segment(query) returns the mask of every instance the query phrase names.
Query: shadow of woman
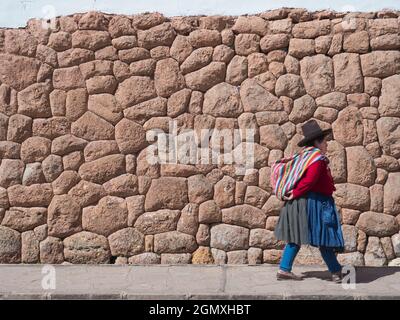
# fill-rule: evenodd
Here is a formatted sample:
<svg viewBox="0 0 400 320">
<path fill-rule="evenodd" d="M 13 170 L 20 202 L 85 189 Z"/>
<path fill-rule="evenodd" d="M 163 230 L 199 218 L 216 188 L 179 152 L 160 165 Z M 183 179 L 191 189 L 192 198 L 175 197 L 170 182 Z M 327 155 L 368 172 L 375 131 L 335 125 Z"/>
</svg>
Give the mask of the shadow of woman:
<svg viewBox="0 0 400 320">
<path fill-rule="evenodd" d="M 355 269 L 356 283 L 360 284 L 363 283 L 370 283 L 379 279 L 380 278 L 392 275 L 398 273 L 399 284 L 400 286 L 400 267 L 371 267 L 363 266 L 361 267 L 354 267 Z M 304 278 L 318 278 L 316 279 L 331 281 L 331 275 L 329 271 L 308 271 L 302 273 Z M 343 276 L 349 275 L 350 270 L 343 270 Z"/>
</svg>

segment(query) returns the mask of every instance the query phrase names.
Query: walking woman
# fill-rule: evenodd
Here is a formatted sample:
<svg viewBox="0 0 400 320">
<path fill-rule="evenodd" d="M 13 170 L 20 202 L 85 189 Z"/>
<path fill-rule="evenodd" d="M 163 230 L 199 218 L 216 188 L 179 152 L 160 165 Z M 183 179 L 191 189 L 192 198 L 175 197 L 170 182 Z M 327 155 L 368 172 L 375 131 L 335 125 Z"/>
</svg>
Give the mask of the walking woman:
<svg viewBox="0 0 400 320">
<path fill-rule="evenodd" d="M 326 155 L 328 136 L 333 129 L 322 130 L 315 120 L 310 120 L 302 126 L 304 137 L 298 144 L 303 149 L 289 158 L 284 158 L 275 162 L 272 167 L 271 182 L 277 197 L 286 203 L 281 210 L 275 233 L 276 238 L 287 243 L 284 249 L 277 275 L 277 280 L 302 280 L 303 278 L 292 272 L 292 265 L 301 245 L 306 244 L 319 248 L 321 255 L 331 273 L 332 281 L 340 283 L 342 278 L 342 267 L 338 261 L 335 252 L 344 252 L 344 241 L 339 216 L 332 195 L 333 191 L 336 190 L 330 170 L 328 166 L 329 160 Z"/>
</svg>

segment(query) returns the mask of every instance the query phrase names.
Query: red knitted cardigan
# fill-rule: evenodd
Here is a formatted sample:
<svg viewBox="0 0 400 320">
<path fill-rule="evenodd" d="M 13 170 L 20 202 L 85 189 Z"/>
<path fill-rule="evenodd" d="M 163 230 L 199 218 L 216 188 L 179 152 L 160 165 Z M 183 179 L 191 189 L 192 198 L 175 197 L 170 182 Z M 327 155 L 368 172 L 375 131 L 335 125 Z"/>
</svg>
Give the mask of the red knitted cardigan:
<svg viewBox="0 0 400 320">
<path fill-rule="evenodd" d="M 293 198 L 297 198 L 305 194 L 309 191 L 319 192 L 329 196 L 336 190 L 334 183 L 333 178 L 331 174 L 330 169 L 325 160 L 318 160 L 308 167 L 304 173 L 303 177 L 298 181 L 293 190 Z"/>
</svg>

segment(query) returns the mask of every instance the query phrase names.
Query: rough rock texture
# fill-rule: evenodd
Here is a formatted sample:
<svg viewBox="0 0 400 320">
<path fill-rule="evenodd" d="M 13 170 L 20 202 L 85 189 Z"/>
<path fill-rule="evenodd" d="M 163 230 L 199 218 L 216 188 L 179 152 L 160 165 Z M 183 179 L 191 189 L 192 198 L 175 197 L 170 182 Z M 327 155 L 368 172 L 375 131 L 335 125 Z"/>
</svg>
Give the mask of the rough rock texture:
<svg viewBox="0 0 400 320">
<path fill-rule="evenodd" d="M 157 12 L 126 16 L 90 12 L 57 18 L 57 30 L 35 30 L 31 20 L 26 28 L 0 30 L 0 263 L 130 263 L 134 264 L 185 263 L 208 264 L 217 263 L 278 263 L 284 246 L 272 236 L 283 202 L 276 198 L 269 183 L 272 162 L 298 150 L 302 123 L 315 118 L 323 128 L 332 128 L 335 139 L 328 144 L 329 164 L 336 187 L 334 195 L 343 226 L 347 250 L 338 257 L 344 264 L 385 266 L 400 255 L 400 73 L 399 12 L 359 13 L 314 12 L 284 8 L 247 16 L 166 17 Z M 322 263 L 305 250 L 298 260 L 303 263 Z M 175 142 L 179 149 L 172 156 L 164 151 Z M 223 144 L 235 150 L 217 154 Z M 254 150 L 254 158 L 242 154 L 245 150 Z M 251 168 L 244 166 L 248 160 L 255 160 Z M 201 136 L 194 140 L 190 128 Z M 177 132 L 185 139 L 172 140 Z M 168 164 L 156 162 L 170 157 Z M 188 152 L 191 146 L 198 152 Z M 204 144 L 210 141 L 212 149 Z"/>
</svg>

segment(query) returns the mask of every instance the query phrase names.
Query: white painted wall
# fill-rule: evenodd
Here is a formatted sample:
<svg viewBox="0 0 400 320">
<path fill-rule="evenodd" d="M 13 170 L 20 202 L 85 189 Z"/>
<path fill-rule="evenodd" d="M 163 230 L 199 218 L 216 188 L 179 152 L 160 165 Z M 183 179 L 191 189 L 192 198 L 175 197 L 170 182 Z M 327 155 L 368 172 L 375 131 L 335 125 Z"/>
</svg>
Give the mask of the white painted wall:
<svg viewBox="0 0 400 320">
<path fill-rule="evenodd" d="M 351 11 L 375 11 L 383 9 L 393 9 L 400 10 L 400 0 L 318 0 L 320 1 L 312 0 L 0 0 L 0 27 L 20 27 L 25 26 L 27 20 L 33 17 L 42 18 L 46 15 L 46 9 L 54 10 L 57 16 L 92 10 L 98 10 L 110 13 L 131 14 L 140 13 L 148 11 L 157 11 L 162 13 L 167 16 L 204 14 L 208 15 L 217 14 L 238 15 L 256 13 L 272 9 L 283 7 L 299 7 L 311 10 L 331 9 L 342 12 Z"/>
</svg>

